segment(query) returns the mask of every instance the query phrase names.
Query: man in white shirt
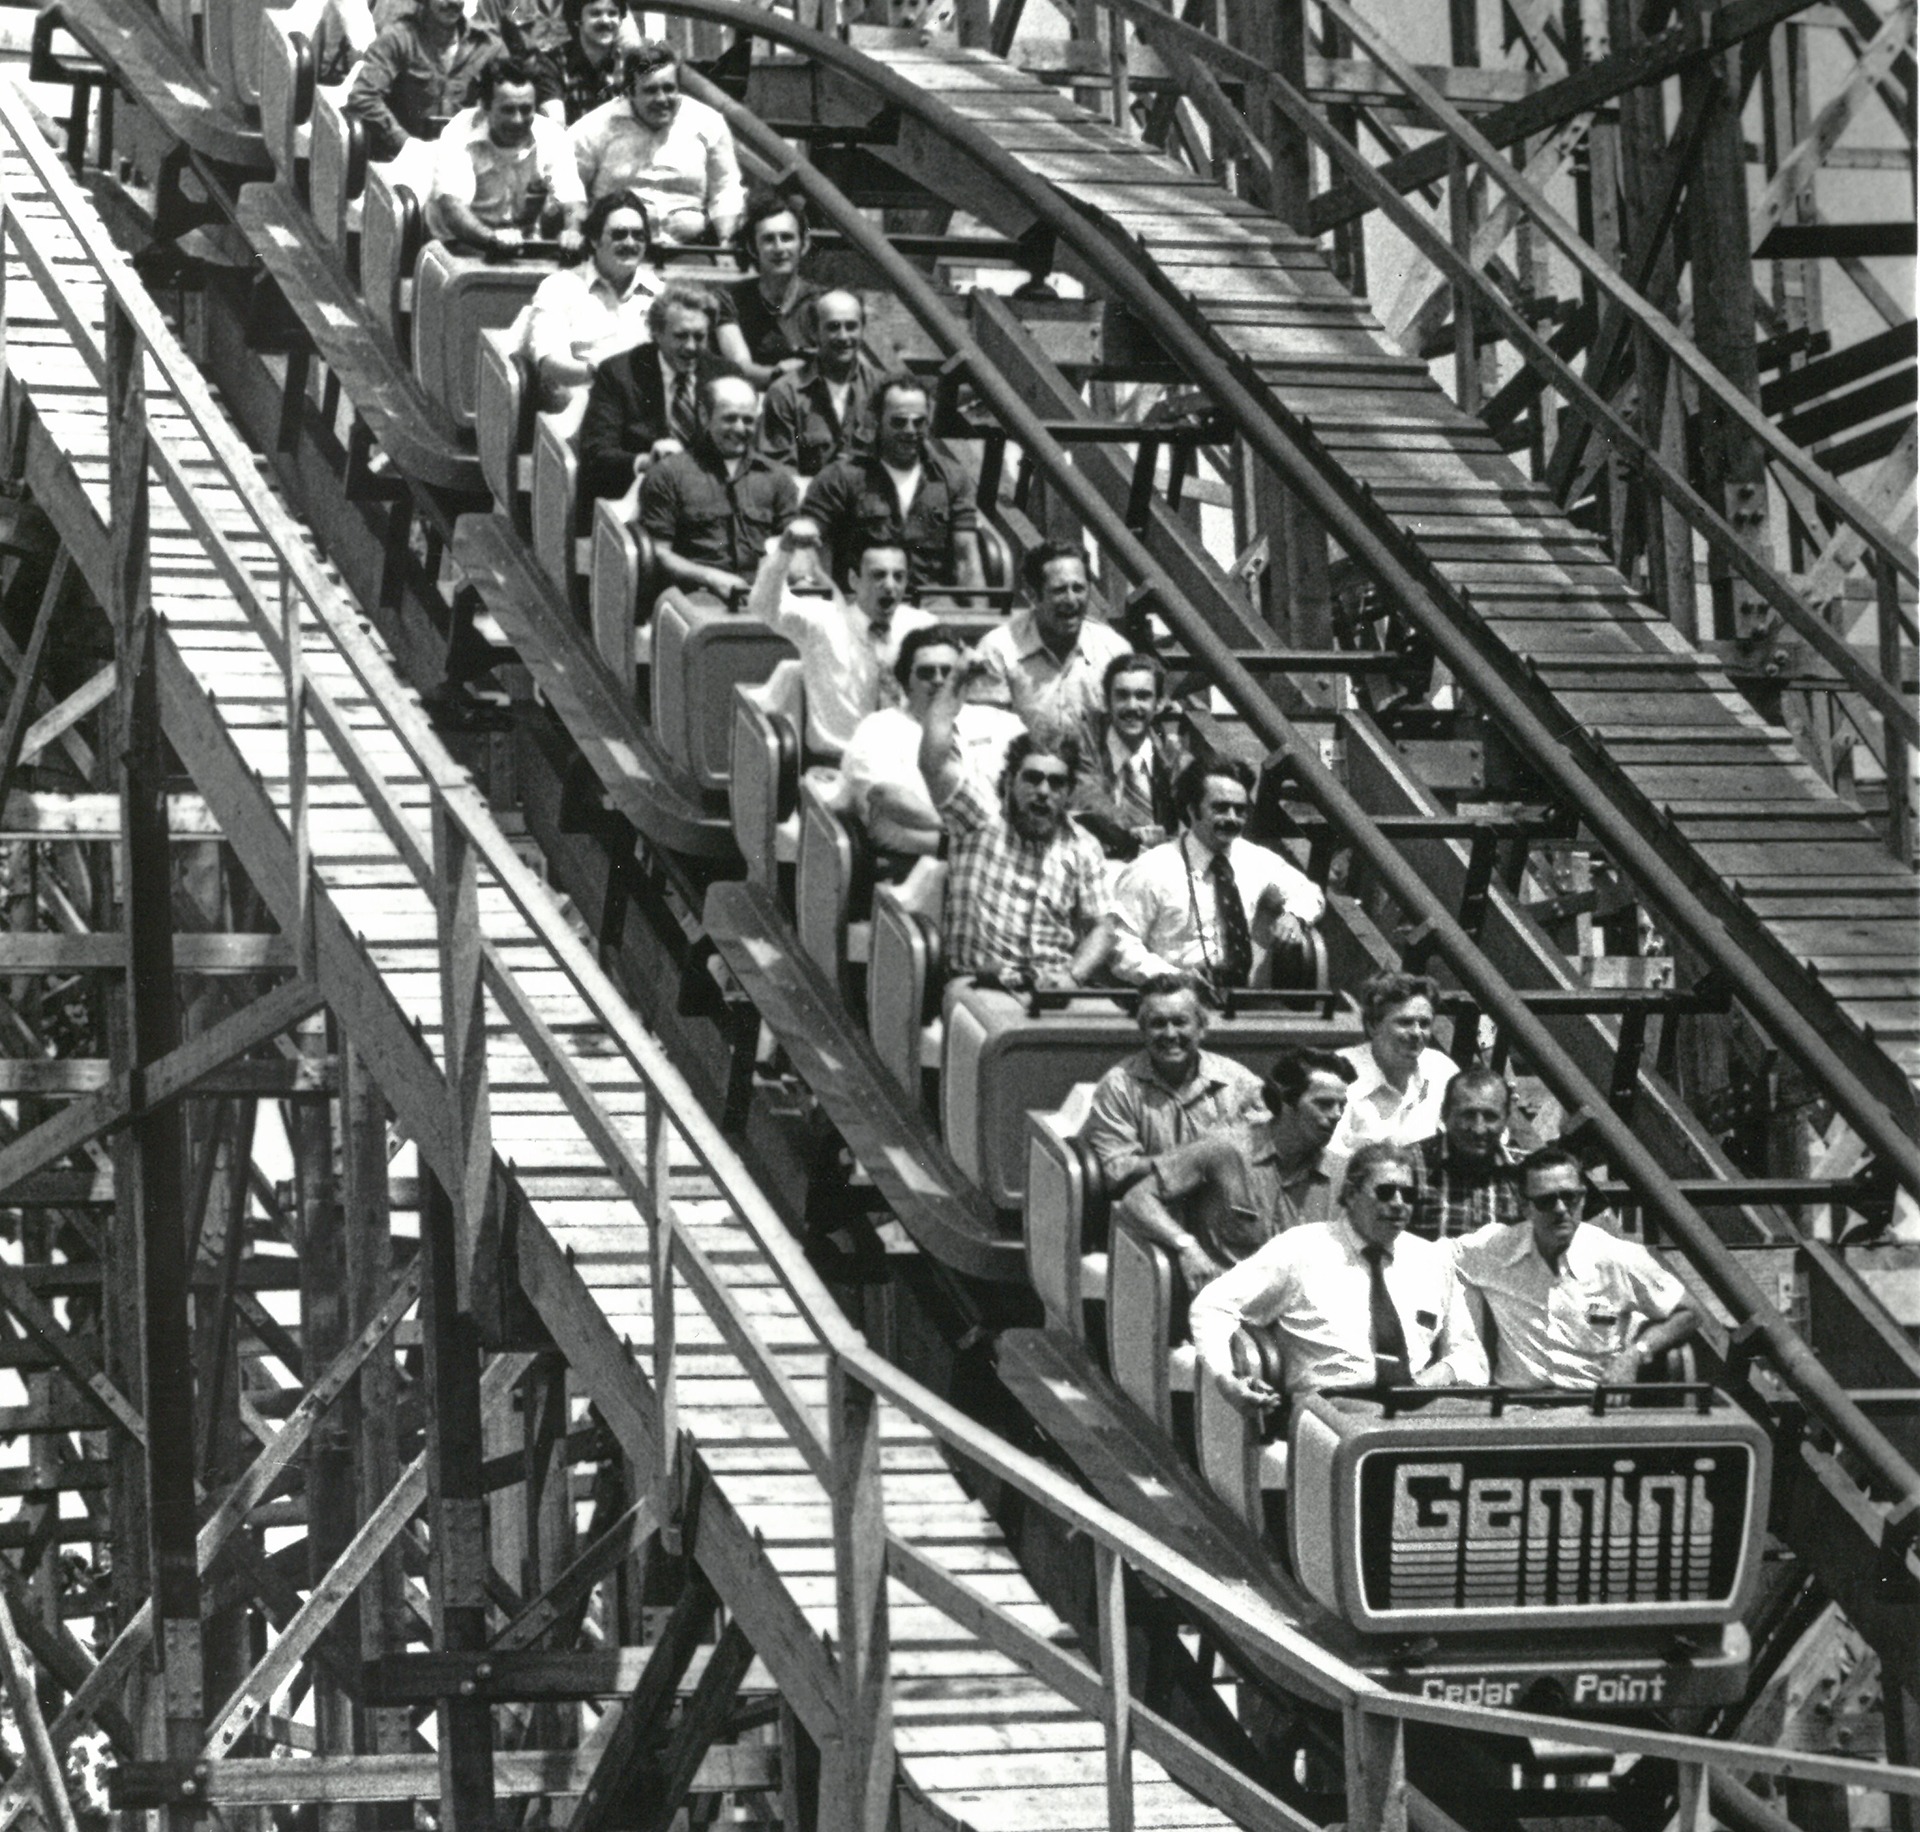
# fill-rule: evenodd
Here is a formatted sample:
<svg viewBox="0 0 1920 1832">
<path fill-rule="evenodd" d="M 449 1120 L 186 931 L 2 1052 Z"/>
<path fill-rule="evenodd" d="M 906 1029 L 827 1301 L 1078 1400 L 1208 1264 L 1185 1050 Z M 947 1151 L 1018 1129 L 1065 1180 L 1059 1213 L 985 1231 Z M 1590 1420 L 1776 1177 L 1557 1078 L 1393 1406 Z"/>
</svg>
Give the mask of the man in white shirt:
<svg viewBox="0 0 1920 1832">
<path fill-rule="evenodd" d="M 570 132 L 581 181 L 593 199 L 614 191 L 633 190 L 646 201 L 661 239 L 681 243 L 705 238 L 726 242 L 737 228 L 745 209 L 745 190 L 730 129 L 718 111 L 680 93 L 678 54 L 665 44 L 653 40 L 625 53 L 623 64 L 624 95 L 583 115 Z"/>
<path fill-rule="evenodd" d="M 1333 1220 L 1288 1229 L 1206 1287 L 1191 1302 L 1191 1330 L 1199 1359 L 1229 1397 L 1249 1408 L 1273 1404 L 1281 1395 L 1258 1376 L 1235 1371 L 1232 1343 L 1241 1327 L 1273 1331 L 1279 1337 L 1285 1394 L 1344 1387 L 1478 1385 L 1487 1381 L 1487 1360 L 1446 1247 L 1406 1233 L 1417 1187 L 1418 1167 L 1405 1147 L 1376 1142 L 1355 1153 L 1340 1194 L 1341 1213 Z"/>
<path fill-rule="evenodd" d="M 1648 1249 L 1581 1218 L 1588 1194 L 1577 1160 L 1558 1146 L 1548 1146 L 1532 1154 L 1521 1167 L 1527 1216 L 1519 1225 L 1491 1223 L 1455 1243 L 1455 1268 L 1494 1356 L 1494 1377 L 1504 1386 L 1581 1387 L 1630 1384 L 1661 1357 L 1695 1335 L 1699 1321 L 1683 1286 Z"/>
<path fill-rule="evenodd" d="M 557 217 L 555 233 L 564 252 L 577 251 L 587 200 L 564 128 L 538 112 L 535 72 L 504 53 L 486 64 L 477 80 L 478 102 L 453 118 L 437 140 L 426 217 L 432 235 L 483 253 L 511 256 L 543 228 L 543 218 Z"/>
<path fill-rule="evenodd" d="M 1201 757 L 1184 767 L 1175 785 L 1175 802 L 1189 825 L 1180 838 L 1145 851 L 1122 871 L 1114 891 L 1118 925 L 1111 971 L 1132 985 L 1164 972 L 1186 971 L 1207 982 L 1218 998 L 1230 989 L 1272 983 L 1278 950 L 1286 966 L 1285 985 L 1301 980 L 1300 960 L 1308 958 L 1307 931 L 1324 914 L 1325 893 L 1279 854 L 1241 838 L 1250 811 L 1255 778 L 1251 767 L 1240 759 Z"/>
<path fill-rule="evenodd" d="M 1104 707 L 1105 670 L 1133 647 L 1118 631 L 1089 617 L 1092 601 L 1089 570 L 1083 546 L 1058 541 L 1041 544 L 1024 558 L 1020 576 L 1031 602 L 981 639 L 976 651 L 986 668 L 975 691 L 978 698 L 1010 707 L 1034 731 L 1046 726 L 1074 736 L 1090 754 Z"/>
<path fill-rule="evenodd" d="M 907 602 L 908 557 L 898 543 L 874 542 L 862 548 L 855 565 L 851 603 L 826 573 L 820 525 L 805 513 L 795 518 L 760 565 L 745 609 L 787 636 L 800 652 L 805 689 L 808 750 L 838 761 L 864 717 L 877 710 L 894 687 L 893 665 L 904 636 L 934 623 L 928 613 Z"/>
<path fill-rule="evenodd" d="M 859 721 L 840 761 L 855 816 L 862 821 L 890 882 L 900 877 L 915 858 L 937 855 L 945 830 L 919 765 L 922 731 L 932 701 L 960 667 L 965 650 L 964 638 L 948 625 L 934 624 L 910 630 L 899 642 L 892 670 L 902 696 L 900 705 L 883 705 Z M 955 716 L 955 734 L 966 770 L 988 788 L 998 782 L 1011 738 L 1025 729 L 1013 715 L 999 708 L 963 703 Z"/>
</svg>

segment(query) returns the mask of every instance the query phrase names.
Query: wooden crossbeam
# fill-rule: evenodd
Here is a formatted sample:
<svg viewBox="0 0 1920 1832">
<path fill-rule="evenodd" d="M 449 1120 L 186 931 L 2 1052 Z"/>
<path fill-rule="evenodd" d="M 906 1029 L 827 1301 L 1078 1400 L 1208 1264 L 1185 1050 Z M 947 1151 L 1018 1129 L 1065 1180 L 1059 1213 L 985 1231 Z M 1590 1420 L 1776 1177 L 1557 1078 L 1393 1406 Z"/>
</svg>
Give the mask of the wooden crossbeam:
<svg viewBox="0 0 1920 1832">
<path fill-rule="evenodd" d="M 18 764 L 29 715 L 41 682 L 48 641 L 61 600 L 74 571 L 71 556 L 63 550 L 55 559 L 40 600 L 28 646 L 14 680 L 4 716 L 0 718 L 0 805 L 4 802 Z"/>
<path fill-rule="evenodd" d="M 53 1832 L 78 1832 L 77 1822 L 64 1782 L 60 1763 L 41 1711 L 34 1674 L 15 1625 L 13 1614 L 4 1594 L 0 1592 L 0 1672 L 25 1752 L 24 1767 L 31 1775 L 41 1810 Z"/>
<path fill-rule="evenodd" d="M 668 1832 L 674 1817 L 687 1798 L 714 1741 L 727 1730 L 735 1696 L 755 1655 L 737 1620 L 729 1619 L 674 1733 L 671 1743 L 661 1756 L 643 1794 L 636 1832 Z"/>
</svg>

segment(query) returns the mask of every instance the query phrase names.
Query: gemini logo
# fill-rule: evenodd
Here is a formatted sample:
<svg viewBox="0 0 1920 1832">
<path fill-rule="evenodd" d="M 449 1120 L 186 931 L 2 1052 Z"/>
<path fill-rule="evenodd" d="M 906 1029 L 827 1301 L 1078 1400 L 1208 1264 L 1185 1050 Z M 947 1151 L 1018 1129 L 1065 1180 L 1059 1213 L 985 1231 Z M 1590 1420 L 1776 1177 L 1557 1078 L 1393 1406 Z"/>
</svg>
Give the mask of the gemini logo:
<svg viewBox="0 0 1920 1832">
<path fill-rule="evenodd" d="M 1714 1445 L 1711 1450 L 1678 1448 L 1623 1454 L 1611 1451 L 1471 1452 L 1443 1461 L 1375 1454 L 1362 1463 L 1363 1574 L 1369 1607 L 1387 1612 L 1713 1602 L 1730 1593 L 1744 1531 L 1750 1457 L 1741 1445 Z"/>
</svg>

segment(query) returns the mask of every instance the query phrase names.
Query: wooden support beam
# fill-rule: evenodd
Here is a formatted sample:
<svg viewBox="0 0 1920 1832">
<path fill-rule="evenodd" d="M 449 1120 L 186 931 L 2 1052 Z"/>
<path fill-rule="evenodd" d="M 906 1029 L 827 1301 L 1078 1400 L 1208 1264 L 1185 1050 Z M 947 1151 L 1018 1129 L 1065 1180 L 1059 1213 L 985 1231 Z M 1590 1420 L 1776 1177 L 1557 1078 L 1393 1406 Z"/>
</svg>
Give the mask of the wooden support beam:
<svg viewBox="0 0 1920 1832">
<path fill-rule="evenodd" d="M 1105 1744 L 1108 1821 L 1111 1832 L 1134 1832 L 1132 1701 L 1125 1588 L 1126 1572 L 1124 1560 L 1107 1546 L 1095 1546 L 1095 1575 L 1098 1637 L 1103 1695 L 1102 1724 Z"/>
<path fill-rule="evenodd" d="M 729 1618 L 703 1674 L 683 1711 L 669 1747 L 663 1752 L 642 1798 L 636 1832 L 667 1832 L 688 1798 L 714 1741 L 728 1730 L 734 1699 L 755 1655 L 737 1620 Z"/>
<path fill-rule="evenodd" d="M 455 1232 L 457 1301 L 463 1311 L 474 1303 L 475 1259 L 486 1232 L 486 1209 L 492 1195 L 492 1154 L 482 962 L 484 940 L 478 905 L 478 854 L 443 800 L 436 799 L 431 820 L 449 1132 L 453 1162 L 447 1187 Z"/>
<path fill-rule="evenodd" d="M 21 756 L 29 715 L 41 683 L 48 640 L 63 597 L 74 570 L 71 557 L 64 549 L 55 559 L 41 597 L 33 627 L 0 724 L 0 805 L 4 803 Z"/>
<path fill-rule="evenodd" d="M 842 1698 L 841 1735 L 823 1754 L 823 1820 L 848 1832 L 886 1832 L 893 1809 L 895 1767 L 886 1578 L 886 1533 L 881 1480 L 880 1399 L 837 1358 L 829 1367 L 828 1400 L 832 1464 L 829 1487 L 834 1536 L 834 1559 L 839 1635 L 837 1650 Z"/>
<path fill-rule="evenodd" d="M 56 1752 L 41 1711 L 36 1680 L 5 1595 L 0 1593 L 0 1673 L 24 1749 L 25 1763 L 50 1832 L 79 1832 Z"/>
<path fill-rule="evenodd" d="M 596 1585 L 612 1573 L 622 1561 L 636 1553 L 656 1527 L 651 1503 L 644 1499 L 629 1506 L 568 1565 L 541 1594 L 529 1602 L 521 1614 L 499 1631 L 490 1646 L 495 1653 L 531 1647 L 583 1603 Z"/>
</svg>

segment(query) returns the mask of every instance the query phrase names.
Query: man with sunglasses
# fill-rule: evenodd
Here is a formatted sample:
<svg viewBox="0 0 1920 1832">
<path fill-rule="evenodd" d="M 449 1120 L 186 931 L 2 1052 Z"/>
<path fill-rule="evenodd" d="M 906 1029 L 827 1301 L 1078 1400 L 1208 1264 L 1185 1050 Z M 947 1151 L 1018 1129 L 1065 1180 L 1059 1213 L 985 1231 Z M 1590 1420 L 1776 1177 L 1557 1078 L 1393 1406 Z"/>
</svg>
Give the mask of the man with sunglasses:
<svg viewBox="0 0 1920 1832">
<path fill-rule="evenodd" d="M 1519 1225 L 1489 1224 L 1456 1243 L 1454 1265 L 1493 1348 L 1495 1377 L 1503 1386 L 1582 1387 L 1631 1384 L 1697 1333 L 1699 1320 L 1684 1287 L 1647 1248 L 1582 1218 L 1590 1195 L 1577 1159 L 1558 1145 L 1535 1151 L 1520 1167 L 1527 1220 Z"/>
<path fill-rule="evenodd" d="M 1114 892 L 1118 925 L 1112 971 L 1132 985 L 1167 971 L 1189 971 L 1211 987 L 1216 997 L 1250 985 L 1311 985 L 1312 948 L 1306 933 L 1324 914 L 1325 893 L 1279 853 L 1244 839 L 1256 779 L 1252 768 L 1241 759 L 1206 755 L 1186 765 L 1175 784 L 1174 799 L 1188 825 L 1181 837 L 1146 850 L 1120 873 Z"/>
<path fill-rule="evenodd" d="M 1105 859 L 1098 842 L 1071 822 L 1067 813 L 1080 766 L 1079 742 L 1070 734 L 1021 732 L 1008 746 L 996 800 L 966 766 L 957 728 L 965 691 L 982 669 L 972 656 L 939 689 L 929 708 L 921 742 L 920 766 L 951 845 L 944 908 L 946 970 L 1051 991 L 1086 984 L 1102 966 L 1112 943 Z"/>
<path fill-rule="evenodd" d="M 1191 1330 L 1198 1357 L 1228 1396 L 1247 1408 L 1272 1404 L 1282 1395 L 1256 1373 L 1236 1368 L 1234 1337 L 1241 1328 L 1273 1331 L 1281 1348 L 1284 1394 L 1349 1387 L 1479 1385 L 1488 1377 L 1486 1357 L 1447 1248 L 1408 1233 L 1420 1176 L 1410 1149 L 1382 1141 L 1362 1146 L 1348 1164 L 1335 1219 L 1288 1229 L 1203 1289 L 1191 1304 Z"/>
</svg>

